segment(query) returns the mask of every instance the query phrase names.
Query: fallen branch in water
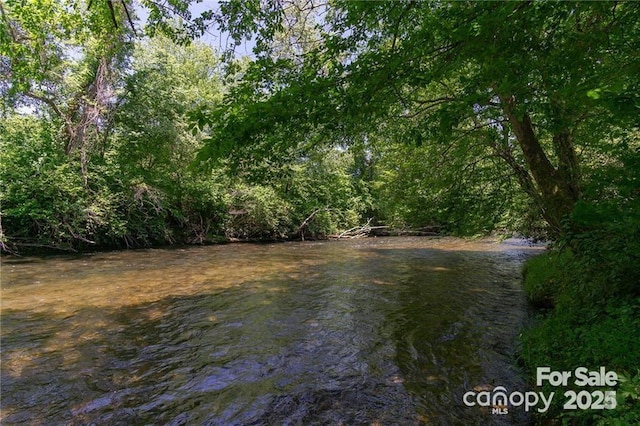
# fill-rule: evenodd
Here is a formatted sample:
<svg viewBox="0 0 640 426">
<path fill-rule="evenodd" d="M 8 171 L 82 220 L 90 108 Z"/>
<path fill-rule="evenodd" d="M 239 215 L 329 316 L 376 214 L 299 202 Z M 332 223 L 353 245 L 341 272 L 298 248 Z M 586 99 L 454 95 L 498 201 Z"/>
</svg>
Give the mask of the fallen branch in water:
<svg viewBox="0 0 640 426">
<path fill-rule="evenodd" d="M 2 216 L 0 213 L 0 253 L 17 254 L 10 250 L 9 248 L 5 242 L 6 240 L 2 225 Z"/>
<path fill-rule="evenodd" d="M 442 229 L 440 226 L 435 225 L 421 228 L 413 229 L 392 229 L 388 227 L 384 229 L 375 230 L 371 233 L 375 236 L 437 236 L 441 235 Z"/>
<path fill-rule="evenodd" d="M 294 235 L 299 233 L 301 237 L 302 242 L 303 241 L 305 240 L 304 235 L 304 229 L 307 225 L 319 212 L 335 210 L 335 209 L 328 207 L 323 207 L 325 208 L 321 208 L 317 209 L 310 214 L 301 224 L 298 228 Z"/>
<path fill-rule="evenodd" d="M 327 238 L 334 239 L 350 239 L 374 236 L 436 236 L 441 235 L 441 226 L 431 226 L 415 229 L 394 229 L 388 226 L 370 226 L 371 219 L 369 219 L 366 224 L 349 229 L 337 235 L 332 235 Z"/>
<path fill-rule="evenodd" d="M 336 236 L 332 236 L 331 238 L 339 239 L 348 238 L 350 239 L 366 237 L 374 230 L 388 228 L 388 226 L 371 226 L 370 224 L 373 218 L 369 218 L 366 224 L 349 229 Z"/>
</svg>

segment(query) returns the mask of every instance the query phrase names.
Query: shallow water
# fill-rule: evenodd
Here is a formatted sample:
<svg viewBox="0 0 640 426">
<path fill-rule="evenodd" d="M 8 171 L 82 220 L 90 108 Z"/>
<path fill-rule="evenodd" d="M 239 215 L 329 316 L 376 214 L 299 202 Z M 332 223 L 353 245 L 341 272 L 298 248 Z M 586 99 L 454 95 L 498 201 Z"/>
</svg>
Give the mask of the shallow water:
<svg viewBox="0 0 640 426">
<path fill-rule="evenodd" d="M 2 260 L 1 335 L 1 420 L 7 424 L 199 424 L 224 425 L 323 424 L 524 424 L 528 420 L 520 409 L 502 417 L 462 403 L 462 395 L 473 388 L 500 386 L 523 392 L 525 386 L 514 366 L 515 340 L 526 317 L 526 305 L 520 285 L 520 268 L 525 258 L 542 250 L 517 241 L 503 242 L 424 238 L 378 238 L 331 242 L 284 243 L 269 245 L 234 245 L 116 252 L 43 258 L 8 258 Z"/>
</svg>

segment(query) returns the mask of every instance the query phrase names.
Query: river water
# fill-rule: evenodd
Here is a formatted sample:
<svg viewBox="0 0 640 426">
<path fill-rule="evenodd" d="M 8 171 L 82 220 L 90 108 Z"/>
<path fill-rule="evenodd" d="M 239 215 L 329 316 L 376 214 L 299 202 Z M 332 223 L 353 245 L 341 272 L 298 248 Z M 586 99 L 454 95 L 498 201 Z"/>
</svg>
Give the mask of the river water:
<svg viewBox="0 0 640 426">
<path fill-rule="evenodd" d="M 502 416 L 462 403 L 465 391 L 503 386 L 509 390 L 525 391 L 525 385 L 514 365 L 516 338 L 527 317 L 520 272 L 523 259 L 542 250 L 516 241 L 502 242 L 423 238 L 373 238 L 346 241 L 234 245 L 110 252 L 73 256 L 6 258 L 1 261 L 1 419 L 4 424 L 117 424 L 302 425 L 525 424 L 527 419 L 521 409 Z"/>
</svg>

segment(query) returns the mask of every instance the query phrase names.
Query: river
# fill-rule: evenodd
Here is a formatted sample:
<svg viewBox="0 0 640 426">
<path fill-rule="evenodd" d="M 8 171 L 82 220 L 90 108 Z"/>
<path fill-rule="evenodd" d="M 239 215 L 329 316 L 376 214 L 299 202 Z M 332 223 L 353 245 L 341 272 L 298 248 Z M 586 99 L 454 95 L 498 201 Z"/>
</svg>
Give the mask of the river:
<svg viewBox="0 0 640 426">
<path fill-rule="evenodd" d="M 488 240 L 469 241 L 450 238 L 394 237 L 327 242 L 296 242 L 258 245 L 250 244 L 108 252 L 70 256 L 2 258 L 1 279 L 1 421 L 5 424 L 116 424 L 301 425 L 526 424 L 524 410 L 511 410 L 508 415 L 492 415 L 486 408 L 468 407 L 461 401 L 465 391 L 502 386 L 510 390 L 525 391 L 525 383 L 515 367 L 516 339 L 528 316 L 519 273 L 524 259 L 542 250 L 517 240 L 500 243 Z"/>
</svg>

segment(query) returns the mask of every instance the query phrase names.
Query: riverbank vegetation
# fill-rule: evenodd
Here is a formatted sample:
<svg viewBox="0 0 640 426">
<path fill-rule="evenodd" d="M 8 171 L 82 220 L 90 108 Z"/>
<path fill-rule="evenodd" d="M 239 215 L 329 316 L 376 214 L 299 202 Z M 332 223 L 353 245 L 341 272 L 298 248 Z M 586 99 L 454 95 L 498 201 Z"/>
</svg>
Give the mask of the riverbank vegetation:
<svg viewBox="0 0 640 426">
<path fill-rule="evenodd" d="M 392 230 L 438 230 L 459 235 L 485 234 L 494 231 L 544 234 L 538 212 L 517 188 L 517 181 L 485 145 L 466 137 L 454 151 L 442 144 L 413 143 L 426 136 L 415 119 L 397 120 L 377 118 L 370 123 L 349 120 L 350 130 L 321 124 L 297 128 L 294 105 L 275 107 L 255 102 L 250 86 L 261 62 L 244 58 L 225 64 L 217 51 L 202 43 L 180 44 L 168 37 L 136 38 L 121 4 L 116 27 L 107 1 L 67 8 L 56 2 L 20 6 L 9 1 L 3 10 L 3 55 L 5 61 L 0 149 L 2 190 L 1 243 L 4 252 L 18 253 L 36 249 L 72 251 L 237 240 L 325 238 L 368 223 Z M 270 125 L 268 135 L 247 145 L 245 138 L 254 138 L 247 126 Z M 228 131 L 228 143 L 213 140 Z M 288 123 L 279 123 L 281 114 L 287 114 Z"/>
<path fill-rule="evenodd" d="M 528 263 L 525 286 L 531 300 L 547 312 L 525 336 L 522 359 L 531 372 L 540 364 L 568 370 L 582 364 L 618 369 L 632 379 L 621 387 L 621 408 L 638 396 L 640 292 L 640 205 L 639 58 L 640 24 L 636 8 L 630 2 L 479 2 L 402 2 L 230 1 L 192 17 L 187 0 L 166 3 L 100 0 L 66 5 L 58 1 L 21 2 L 9 0 L 1 3 L 2 105 L 0 128 L 0 242 L 3 252 L 22 252 L 31 248 L 70 250 L 141 247 L 183 243 L 199 244 L 236 239 L 326 238 L 366 224 L 397 229 L 437 229 L 453 235 L 518 234 L 555 241 L 549 253 Z M 210 27 L 220 31 L 217 49 L 194 39 Z M 601 419 L 636 420 L 637 408 L 607 412 Z M 577 422 L 598 413 L 550 413 Z M 233 50 L 243 42 L 250 43 L 252 54 L 244 57 Z M 147 24 L 136 18 L 142 10 Z"/>
<path fill-rule="evenodd" d="M 549 412 L 539 415 L 540 424 L 556 418 L 567 424 L 584 424 L 623 425 L 640 423 L 640 223 L 640 205 L 637 196 L 640 168 L 636 156 L 621 162 L 610 176 L 617 176 L 609 194 L 578 204 L 566 223 L 566 231 L 546 253 L 528 261 L 524 271 L 526 292 L 531 303 L 540 309 L 535 324 L 523 334 L 521 360 L 535 378 L 536 366 L 548 366 L 555 371 L 573 371 L 579 366 L 587 366 L 591 370 L 597 370 L 601 365 L 618 374 L 620 381 L 617 391 L 617 406 L 615 410 L 586 410 L 568 411 L 563 409 L 564 398 L 559 398 Z M 586 388 L 572 386 L 558 392 L 558 388 L 546 386 L 542 390 L 547 393 L 555 391 L 560 396 L 565 390 L 572 389 L 578 392 Z"/>
</svg>

